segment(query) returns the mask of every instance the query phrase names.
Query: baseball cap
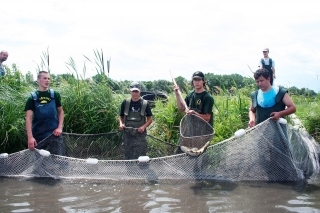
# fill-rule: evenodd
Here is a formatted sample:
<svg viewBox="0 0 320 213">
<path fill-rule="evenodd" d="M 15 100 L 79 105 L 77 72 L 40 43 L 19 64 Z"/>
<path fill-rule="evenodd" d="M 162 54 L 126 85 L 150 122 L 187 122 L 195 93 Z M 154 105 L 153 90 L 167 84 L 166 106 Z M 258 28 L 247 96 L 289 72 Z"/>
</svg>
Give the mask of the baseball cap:
<svg viewBox="0 0 320 213">
<path fill-rule="evenodd" d="M 269 52 L 269 50 L 270 49 L 267 48 L 263 49 L 263 52 Z"/>
<path fill-rule="evenodd" d="M 130 85 L 130 91 L 139 91 L 140 93 L 140 84 L 137 82 L 132 82 Z"/>
<path fill-rule="evenodd" d="M 193 74 L 192 79 L 199 78 L 197 79 L 202 79 L 203 81 L 204 77 L 204 75 L 201 71 L 197 71 Z"/>
</svg>

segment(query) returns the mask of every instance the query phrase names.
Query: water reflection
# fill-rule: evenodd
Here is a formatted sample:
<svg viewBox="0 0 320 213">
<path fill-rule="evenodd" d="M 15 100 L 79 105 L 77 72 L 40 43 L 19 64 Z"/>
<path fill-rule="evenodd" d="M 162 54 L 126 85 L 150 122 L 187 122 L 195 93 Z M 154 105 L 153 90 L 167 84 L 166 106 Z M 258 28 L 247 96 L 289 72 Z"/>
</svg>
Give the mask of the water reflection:
<svg viewBox="0 0 320 213">
<path fill-rule="evenodd" d="M 34 178 L 30 179 L 18 178 L 0 178 L 1 193 L 0 194 L 0 212 L 86 212 L 90 213 L 99 212 L 140 212 L 150 212 L 154 213 L 161 212 L 320 212 L 320 188 L 319 177 L 306 181 L 273 183 L 275 182 L 240 182 L 218 181 L 171 181 L 158 183 L 154 182 L 119 182 L 115 181 L 109 182 L 105 181 L 73 180 L 56 180 L 49 178 Z"/>
</svg>

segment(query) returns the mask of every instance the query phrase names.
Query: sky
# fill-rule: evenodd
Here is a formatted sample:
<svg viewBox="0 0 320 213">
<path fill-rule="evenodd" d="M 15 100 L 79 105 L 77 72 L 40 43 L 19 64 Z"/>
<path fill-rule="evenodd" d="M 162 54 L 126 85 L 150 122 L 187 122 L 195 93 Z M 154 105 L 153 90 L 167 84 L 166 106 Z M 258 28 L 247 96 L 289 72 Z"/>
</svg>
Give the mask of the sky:
<svg viewBox="0 0 320 213">
<path fill-rule="evenodd" d="M 320 92 L 320 20 L 317 0 L 271 0 L 267 1 L 257 0 L 247 1 L 223 0 L 95 0 L 12 0 L 2 2 L 0 16 L 0 50 L 8 50 L 9 56 L 5 64 L 10 66 L 14 62 L 23 73 L 30 72 L 36 76 L 37 68 L 40 63 L 43 52 L 49 51 L 51 73 L 55 74 L 74 73 L 67 65 L 71 58 L 75 61 L 78 73 L 85 79 L 97 74 L 94 65 L 94 50 L 103 50 L 105 61 L 110 59 L 110 70 L 109 77 L 115 80 L 150 81 L 163 79 L 171 81 L 170 70 L 175 77 L 180 76 L 190 80 L 194 71 L 218 74 L 238 74 L 248 77 L 252 77 L 252 72 L 257 69 L 264 48 L 270 48 L 269 56 L 275 61 L 276 76 L 275 84 L 291 87 L 307 88 Z M 86 73 L 82 71 L 86 66 Z"/>
</svg>

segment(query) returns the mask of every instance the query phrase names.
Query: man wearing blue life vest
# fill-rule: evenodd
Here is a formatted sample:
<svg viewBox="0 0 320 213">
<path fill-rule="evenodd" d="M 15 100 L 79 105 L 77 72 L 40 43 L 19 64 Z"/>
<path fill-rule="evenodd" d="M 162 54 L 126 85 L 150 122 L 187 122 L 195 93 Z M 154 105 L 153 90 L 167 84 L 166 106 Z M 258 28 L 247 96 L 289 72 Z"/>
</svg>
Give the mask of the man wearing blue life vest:
<svg viewBox="0 0 320 213">
<path fill-rule="evenodd" d="M 0 77 L 3 76 L 7 75 L 6 74 L 5 68 L 2 63 L 7 60 L 8 56 L 8 52 L 4 50 L 3 49 L 0 53 Z"/>
<path fill-rule="evenodd" d="M 120 110 L 119 119 L 119 129 L 124 131 L 123 138 L 123 142 L 122 146 L 124 151 L 125 159 L 137 159 L 141 156 L 147 156 L 147 150 L 146 129 L 152 122 L 152 112 L 149 103 L 145 100 L 140 97 L 141 88 L 139 82 L 132 82 L 130 85 L 130 91 L 131 97 L 127 99 L 123 100 Z"/>
<path fill-rule="evenodd" d="M 294 103 L 288 94 L 287 90 L 281 86 L 272 86 L 270 82 L 270 72 L 265 69 L 259 69 L 254 73 L 254 77 L 258 87 L 259 87 L 259 90 L 251 93 L 251 103 L 249 111 L 249 121 L 248 126 L 252 127 L 266 120 L 271 117 L 272 120 L 277 120 L 282 117 L 289 115 L 296 112 L 296 107 Z"/>
<path fill-rule="evenodd" d="M 179 96 L 179 86 L 177 85 L 174 86 L 174 90 L 176 95 L 177 103 L 177 105 L 180 111 L 185 111 L 187 115 L 188 114 L 194 114 L 204 119 L 205 120 L 213 127 L 213 114 L 212 109 L 213 111 L 214 100 L 212 96 L 206 91 L 205 90 L 205 85 L 206 83 L 204 74 L 200 71 L 196 71 L 192 76 L 192 83 L 194 90 L 189 93 L 188 94 L 185 99 L 186 104 L 188 108 L 187 109 Z"/>
<path fill-rule="evenodd" d="M 64 113 L 61 102 L 61 98 L 59 93 L 49 88 L 50 80 L 50 74 L 46 71 L 39 71 L 37 78 L 38 86 L 38 90 L 32 93 L 28 99 L 25 106 L 26 116 L 26 128 L 28 140 L 28 147 L 30 150 L 39 149 L 44 149 L 48 150 L 52 154 L 61 155 L 65 155 L 65 151 L 63 142 L 62 137 L 62 133 L 64 118 Z"/>
<path fill-rule="evenodd" d="M 272 86 L 273 84 L 273 82 L 276 77 L 275 72 L 275 61 L 273 59 L 269 58 L 269 50 L 270 49 L 267 48 L 263 49 L 263 58 L 261 58 L 259 66 L 261 70 L 263 68 L 268 70 L 270 74 L 270 82 Z"/>
</svg>

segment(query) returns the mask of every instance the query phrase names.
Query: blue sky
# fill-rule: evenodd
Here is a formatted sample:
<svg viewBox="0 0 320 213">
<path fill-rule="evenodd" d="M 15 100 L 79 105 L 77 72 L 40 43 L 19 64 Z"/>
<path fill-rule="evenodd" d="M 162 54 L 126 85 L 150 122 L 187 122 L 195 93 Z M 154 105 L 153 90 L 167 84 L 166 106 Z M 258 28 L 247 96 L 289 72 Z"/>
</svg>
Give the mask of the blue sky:
<svg viewBox="0 0 320 213">
<path fill-rule="evenodd" d="M 216 0 L 218 1 L 189 0 L 148 0 L 144 1 L 104 0 L 37 0 L 29 1 L 11 0 L 2 4 L 0 16 L 0 49 L 9 51 L 9 57 L 5 64 L 16 63 L 23 72 L 31 71 L 35 76 L 37 66 L 40 62 L 40 56 L 49 46 L 51 72 L 55 74 L 72 73 L 65 65 L 71 56 L 76 62 L 80 75 L 85 62 L 87 67 L 86 78 L 96 74 L 92 64 L 84 59 L 83 54 L 94 60 L 94 49 L 103 49 L 105 57 L 111 56 L 110 78 L 117 80 L 156 80 L 160 79 L 171 80 L 169 70 L 173 72 L 175 76 L 182 76 L 189 79 L 194 71 L 200 70 L 205 73 L 224 74 L 230 74 L 237 73 L 244 76 L 253 76 L 249 68 L 256 70 L 264 48 L 268 47 L 270 51 L 270 57 L 274 59 L 276 64 L 276 83 L 289 87 L 307 88 L 320 92 L 320 36 L 320 16 L 316 0 L 294 1 L 278 0 L 263 1 L 259 0 L 245 1 Z"/>
</svg>

